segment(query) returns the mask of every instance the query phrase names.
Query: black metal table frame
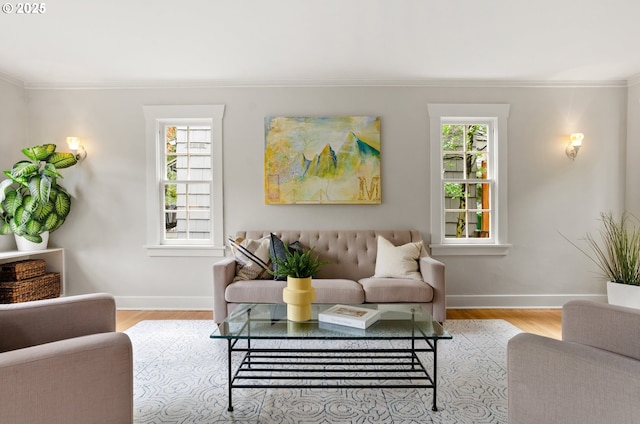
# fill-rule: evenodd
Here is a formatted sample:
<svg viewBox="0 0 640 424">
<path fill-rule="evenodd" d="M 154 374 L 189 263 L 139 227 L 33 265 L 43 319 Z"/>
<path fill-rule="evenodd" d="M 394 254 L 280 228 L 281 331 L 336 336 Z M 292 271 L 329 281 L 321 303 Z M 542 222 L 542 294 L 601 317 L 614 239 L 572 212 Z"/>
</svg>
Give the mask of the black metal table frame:
<svg viewBox="0 0 640 424">
<path fill-rule="evenodd" d="M 397 338 L 393 340 L 410 341 L 410 348 L 372 349 L 316 349 L 294 348 L 276 349 L 252 347 L 250 329 L 250 309 L 249 317 L 245 325 L 247 331 L 246 336 L 228 337 L 228 411 L 233 411 L 232 390 L 236 388 L 358 388 L 420 388 L 433 389 L 432 411 L 437 411 L 437 338 L 430 339 L 424 335 L 416 337 L 414 324 L 412 327 L 412 335 L 405 338 Z M 244 380 L 250 381 L 271 380 L 300 380 L 300 384 L 275 384 L 263 385 L 239 382 Z M 433 369 L 431 375 L 416 353 L 420 352 L 433 353 Z M 324 337 L 293 337 L 286 335 L 268 338 L 272 340 L 328 340 Z M 233 372 L 233 353 L 245 353 L 237 369 Z M 346 381 L 373 381 L 385 380 L 385 384 L 345 384 Z M 303 384 L 302 380 L 331 381 L 335 383 L 311 384 Z M 416 340 L 424 340 L 428 347 L 422 348 L 416 347 Z M 271 375 L 275 372 L 287 372 L 295 375 Z M 389 340 L 382 337 L 372 337 L 365 340 Z M 344 358 L 354 354 L 358 356 L 348 357 L 354 362 L 345 362 Z M 342 361 L 326 361 L 327 357 L 336 359 L 341 357 Z M 311 353 L 318 359 L 309 361 Z M 343 368 L 336 369 L 326 368 L 336 365 Z M 414 381 L 401 384 L 392 381 Z M 242 346 L 237 346 L 241 340 L 247 342 Z M 357 375 L 344 375 L 345 372 L 357 373 Z M 348 337 L 340 340 L 350 340 Z"/>
</svg>

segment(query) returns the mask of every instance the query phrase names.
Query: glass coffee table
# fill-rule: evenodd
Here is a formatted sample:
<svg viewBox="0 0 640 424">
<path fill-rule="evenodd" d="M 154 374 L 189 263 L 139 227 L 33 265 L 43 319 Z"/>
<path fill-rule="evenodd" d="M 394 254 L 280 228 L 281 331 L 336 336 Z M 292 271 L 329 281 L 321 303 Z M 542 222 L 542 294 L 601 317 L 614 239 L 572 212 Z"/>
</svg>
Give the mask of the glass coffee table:
<svg viewBox="0 0 640 424">
<path fill-rule="evenodd" d="M 380 319 L 366 330 L 318 321 L 318 314 L 335 305 L 331 304 L 313 304 L 312 319 L 305 322 L 294 322 L 286 320 L 286 304 L 242 304 L 237 307 L 210 336 L 215 339 L 226 339 L 228 343 L 228 410 L 233 412 L 232 389 L 243 388 L 422 388 L 432 389 L 432 410 L 437 411 L 436 395 L 437 379 L 437 344 L 440 339 L 453 339 L 432 316 L 418 305 L 400 304 L 361 304 L 356 306 L 380 310 Z M 432 355 L 430 371 L 419 356 Z"/>
</svg>

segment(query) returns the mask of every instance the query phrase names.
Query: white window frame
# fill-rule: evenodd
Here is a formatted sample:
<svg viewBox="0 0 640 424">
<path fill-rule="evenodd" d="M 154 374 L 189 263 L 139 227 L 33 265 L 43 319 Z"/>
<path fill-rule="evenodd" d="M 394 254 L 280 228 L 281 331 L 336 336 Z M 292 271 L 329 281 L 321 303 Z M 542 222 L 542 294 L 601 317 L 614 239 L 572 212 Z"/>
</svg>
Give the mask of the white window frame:
<svg viewBox="0 0 640 424">
<path fill-rule="evenodd" d="M 225 252 L 223 232 L 223 196 L 222 123 L 225 105 L 154 105 L 143 107 L 146 121 L 147 165 L 146 197 L 147 205 L 147 242 L 145 246 L 148 256 L 224 256 Z M 201 123 L 205 122 L 211 125 L 212 173 L 212 202 L 211 206 L 212 238 L 207 244 L 203 244 L 201 240 L 174 242 L 164 242 L 163 226 L 165 221 L 164 210 L 164 200 L 159 189 L 160 184 L 166 172 L 164 160 L 165 138 L 163 129 L 165 125 L 173 123 L 180 124 L 194 122 Z"/>
<path fill-rule="evenodd" d="M 427 104 L 430 121 L 431 209 L 431 227 L 432 243 L 430 244 L 432 255 L 436 256 L 451 255 L 507 255 L 510 245 L 508 241 L 507 162 L 507 121 L 510 108 L 508 104 Z M 485 124 L 489 123 L 489 131 L 493 131 L 489 139 L 489 157 L 490 165 L 487 183 L 493 186 L 490 200 L 491 220 L 491 229 L 490 238 L 454 239 L 445 237 L 444 179 L 443 168 L 442 135 L 441 125 L 450 123 L 454 124 L 459 122 Z"/>
</svg>

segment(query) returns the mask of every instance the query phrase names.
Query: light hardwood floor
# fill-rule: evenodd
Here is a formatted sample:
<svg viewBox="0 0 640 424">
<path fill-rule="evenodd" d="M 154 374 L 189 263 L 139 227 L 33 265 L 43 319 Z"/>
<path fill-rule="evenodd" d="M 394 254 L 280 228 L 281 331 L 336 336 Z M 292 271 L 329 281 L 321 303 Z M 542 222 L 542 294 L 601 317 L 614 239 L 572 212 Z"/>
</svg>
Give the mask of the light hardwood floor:
<svg viewBox="0 0 640 424">
<path fill-rule="evenodd" d="M 557 339 L 561 339 L 562 328 L 561 323 L 562 309 L 449 309 L 447 312 L 447 319 L 502 319 L 509 322 L 523 331 L 548 337 Z"/>
<path fill-rule="evenodd" d="M 146 310 L 118 310 L 116 314 L 116 331 L 124 331 L 137 323 L 144 320 L 204 320 L 213 319 L 213 315 L 212 311 L 168 311 Z"/>
<path fill-rule="evenodd" d="M 561 309 L 449 309 L 447 313 L 447 320 L 460 319 L 504 319 L 523 331 L 558 339 L 561 339 Z M 212 311 L 162 311 L 118 310 L 117 315 L 117 331 L 123 331 L 143 320 L 186 320 L 190 319 L 201 320 L 212 319 Z"/>
</svg>

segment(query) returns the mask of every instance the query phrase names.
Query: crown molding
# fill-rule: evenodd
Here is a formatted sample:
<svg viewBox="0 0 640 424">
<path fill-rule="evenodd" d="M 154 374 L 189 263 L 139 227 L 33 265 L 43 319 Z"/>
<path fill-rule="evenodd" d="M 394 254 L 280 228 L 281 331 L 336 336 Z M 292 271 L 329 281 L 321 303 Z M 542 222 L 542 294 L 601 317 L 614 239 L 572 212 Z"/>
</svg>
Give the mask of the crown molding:
<svg viewBox="0 0 640 424">
<path fill-rule="evenodd" d="M 349 79 L 333 79 L 331 80 L 204 80 L 182 81 L 124 81 L 102 82 L 26 82 L 21 84 L 24 88 L 32 90 L 51 90 L 98 89 L 113 90 L 118 89 L 197 88 L 254 87 L 433 87 L 466 88 L 541 88 L 551 87 L 560 88 L 564 87 L 571 88 L 628 87 L 631 81 L 621 80 L 595 81 L 576 81 L 530 80 L 453 80 L 435 79 L 413 80 L 371 80 Z M 638 77 L 636 83 L 640 82 L 640 75 Z"/>
<path fill-rule="evenodd" d="M 25 88 L 25 82 L 17 78 L 7 74 L 0 72 L 0 80 L 16 86 L 21 88 Z"/>
<path fill-rule="evenodd" d="M 628 79 L 628 85 L 629 87 L 634 86 L 640 84 L 640 74 L 638 74 L 633 76 Z"/>
</svg>

